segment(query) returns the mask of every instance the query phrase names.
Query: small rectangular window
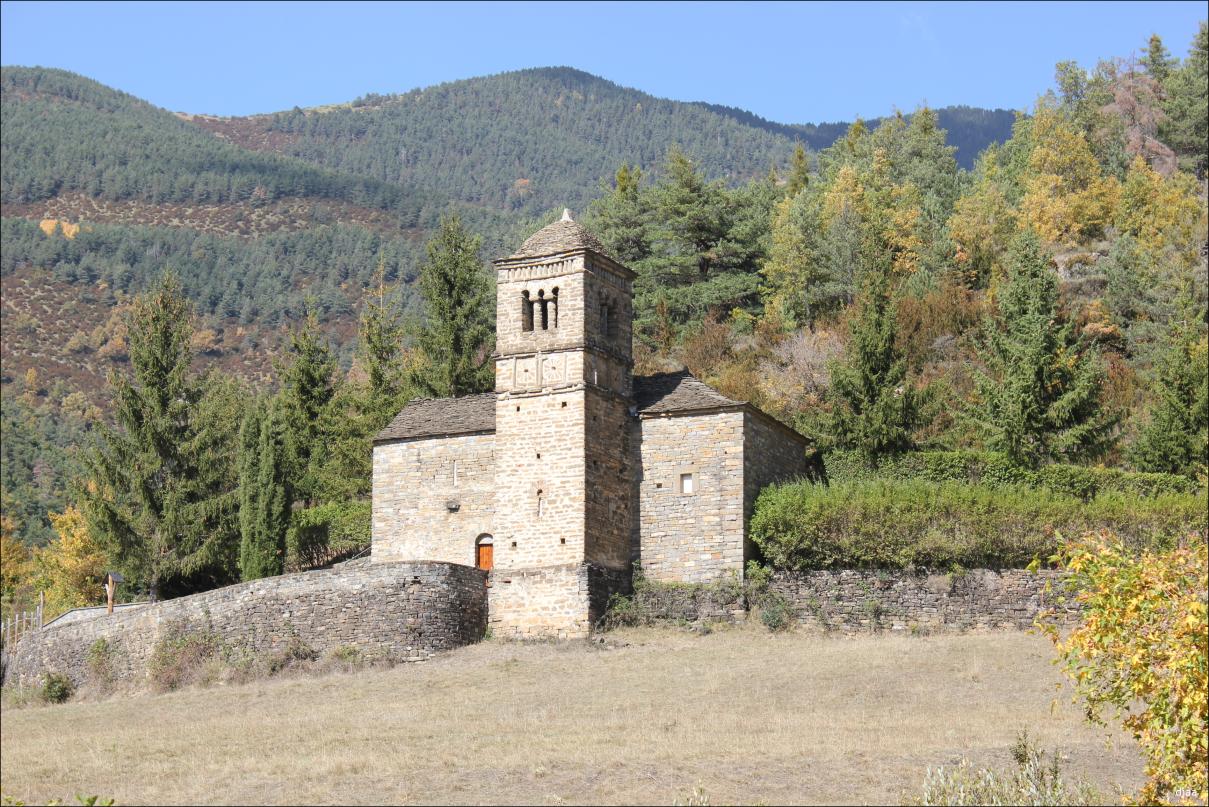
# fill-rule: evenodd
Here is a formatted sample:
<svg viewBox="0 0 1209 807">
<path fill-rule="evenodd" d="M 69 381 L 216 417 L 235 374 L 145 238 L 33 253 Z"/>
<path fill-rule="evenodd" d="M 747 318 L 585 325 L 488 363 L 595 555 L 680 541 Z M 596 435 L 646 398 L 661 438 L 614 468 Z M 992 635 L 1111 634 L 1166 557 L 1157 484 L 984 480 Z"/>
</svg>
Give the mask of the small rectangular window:
<svg viewBox="0 0 1209 807">
<path fill-rule="evenodd" d="M 680 493 L 694 493 L 694 477 L 692 473 L 682 473 L 680 476 Z"/>
</svg>

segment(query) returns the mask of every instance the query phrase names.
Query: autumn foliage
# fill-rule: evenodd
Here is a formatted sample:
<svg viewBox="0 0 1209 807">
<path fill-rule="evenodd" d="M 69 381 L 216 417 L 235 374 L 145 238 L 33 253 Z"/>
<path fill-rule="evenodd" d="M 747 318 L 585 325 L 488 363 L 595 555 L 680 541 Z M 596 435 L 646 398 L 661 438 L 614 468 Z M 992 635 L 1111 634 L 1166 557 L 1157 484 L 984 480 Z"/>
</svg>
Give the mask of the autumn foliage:
<svg viewBox="0 0 1209 807">
<path fill-rule="evenodd" d="M 1135 798 L 1138 802 L 1204 803 L 1209 797 L 1207 780 L 1209 735 L 1209 620 L 1206 602 L 1206 582 L 1209 571 L 1209 544 L 1192 535 L 1185 544 L 1166 551 L 1130 552 L 1114 534 L 1102 531 L 1065 543 L 1058 557 L 1071 574 L 1067 582 L 1084 611 L 1081 625 L 1064 637 L 1054 622 L 1042 623 L 1054 642 L 1065 670 L 1073 679 L 1090 718 L 1099 721 L 1105 708 L 1113 711 L 1137 740 L 1146 758 L 1147 782 Z"/>
</svg>

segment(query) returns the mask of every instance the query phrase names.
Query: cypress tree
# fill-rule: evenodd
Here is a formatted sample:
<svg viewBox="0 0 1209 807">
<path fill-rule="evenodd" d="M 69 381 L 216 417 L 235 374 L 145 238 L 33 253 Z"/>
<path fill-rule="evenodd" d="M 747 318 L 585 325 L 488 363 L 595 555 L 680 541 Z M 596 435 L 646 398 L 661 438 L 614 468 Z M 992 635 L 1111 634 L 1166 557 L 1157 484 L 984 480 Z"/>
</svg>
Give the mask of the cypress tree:
<svg viewBox="0 0 1209 807">
<path fill-rule="evenodd" d="M 109 379 L 117 428 L 104 428 L 85 462 L 90 477 L 82 492 L 91 526 L 127 574 L 147 586 L 151 599 L 158 599 L 162 585 L 170 579 L 210 571 L 216 583 L 233 576 L 237 498 L 231 422 L 241 404 L 238 386 L 215 379 L 201 381 L 189 372 L 192 311 L 174 275 L 165 274 L 151 290 L 135 299 L 128 322 L 131 377 L 113 371 Z"/>
<path fill-rule="evenodd" d="M 1117 419 L 1103 411 L 1101 401 L 1104 372 L 1096 351 L 1082 343 L 1073 324 L 1059 311 L 1058 278 L 1036 234 L 1027 230 L 1013 241 L 1006 280 L 999 290 L 998 317 L 988 316 L 983 325 L 983 344 L 979 352 L 988 372 L 978 374 L 976 406 L 969 411 L 991 449 L 1001 451 L 1017 464 L 1033 466 L 1045 461 L 1074 461 L 1100 453 L 1110 444 Z"/>
<path fill-rule="evenodd" d="M 829 394 L 833 407 L 828 430 L 829 443 L 837 447 L 857 449 L 868 464 L 875 465 L 879 458 L 906 451 L 913 446 L 913 433 L 926 423 L 925 408 L 928 392 L 914 389 L 907 378 L 907 358 L 896 348 L 896 308 L 889 289 L 889 261 L 881 269 L 870 274 L 861 304 L 860 315 L 853 322 L 845 360 L 832 366 Z"/>
<path fill-rule="evenodd" d="M 427 259 L 420 268 L 419 284 L 426 308 L 426 321 L 416 340 L 424 359 L 409 374 L 409 381 L 421 394 L 433 397 L 459 396 L 489 390 L 493 381 L 493 368 L 490 363 L 491 331 L 489 312 L 491 287 L 479 255 L 481 239 L 470 234 L 456 215 L 442 219 L 439 231 L 427 244 Z"/>
<path fill-rule="evenodd" d="M 1144 426 L 1130 453 L 1131 462 L 1138 470 L 1179 474 L 1194 478 L 1204 474 L 1209 461 L 1209 400 L 1207 391 L 1209 352 L 1204 335 L 1198 341 L 1184 320 L 1173 329 L 1170 348 L 1158 369 L 1157 400 L 1148 423 Z"/>
<path fill-rule="evenodd" d="M 240 434 L 240 522 L 241 540 L 239 564 L 242 580 L 251 580 L 281 574 L 284 569 L 286 542 L 293 496 L 287 471 L 285 451 L 285 432 L 279 406 L 259 400 L 246 415 Z"/>
</svg>

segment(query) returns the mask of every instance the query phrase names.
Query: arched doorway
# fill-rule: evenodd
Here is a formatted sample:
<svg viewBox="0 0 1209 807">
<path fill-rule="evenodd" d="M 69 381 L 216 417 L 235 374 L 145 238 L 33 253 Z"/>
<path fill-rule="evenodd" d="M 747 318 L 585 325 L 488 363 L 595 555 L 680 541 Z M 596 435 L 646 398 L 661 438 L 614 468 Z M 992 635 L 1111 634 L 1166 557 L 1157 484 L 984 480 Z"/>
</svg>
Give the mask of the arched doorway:
<svg viewBox="0 0 1209 807">
<path fill-rule="evenodd" d="M 489 572 L 493 566 L 493 537 L 488 534 L 483 534 L 476 539 L 475 548 L 476 567 Z"/>
</svg>

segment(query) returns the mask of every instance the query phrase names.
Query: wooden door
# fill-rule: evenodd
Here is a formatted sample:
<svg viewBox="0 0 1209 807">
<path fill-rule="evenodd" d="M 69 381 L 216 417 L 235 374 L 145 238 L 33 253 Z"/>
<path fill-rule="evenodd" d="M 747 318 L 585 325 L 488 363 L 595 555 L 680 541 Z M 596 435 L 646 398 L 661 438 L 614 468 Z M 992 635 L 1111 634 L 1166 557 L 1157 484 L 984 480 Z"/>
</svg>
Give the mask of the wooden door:
<svg viewBox="0 0 1209 807">
<path fill-rule="evenodd" d="M 477 547 L 477 560 L 476 564 L 478 568 L 489 571 L 493 568 L 493 545 L 489 544 L 479 544 Z"/>
</svg>

